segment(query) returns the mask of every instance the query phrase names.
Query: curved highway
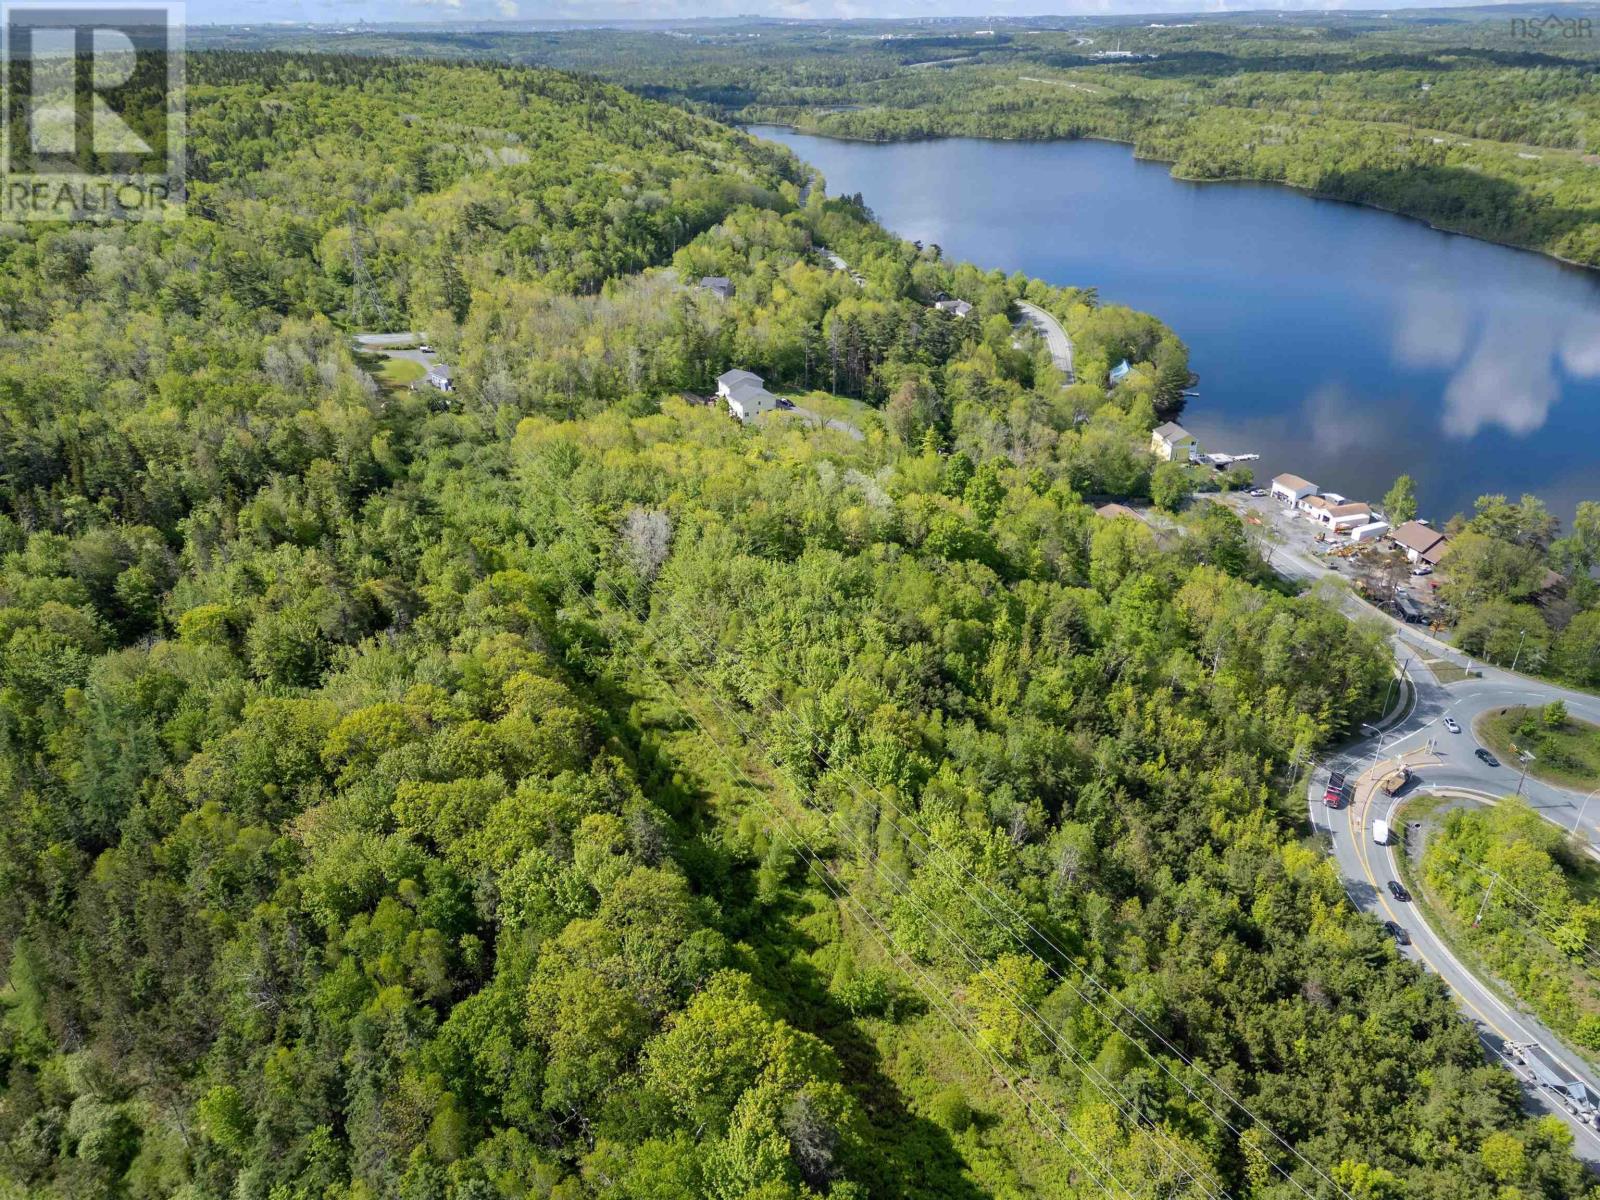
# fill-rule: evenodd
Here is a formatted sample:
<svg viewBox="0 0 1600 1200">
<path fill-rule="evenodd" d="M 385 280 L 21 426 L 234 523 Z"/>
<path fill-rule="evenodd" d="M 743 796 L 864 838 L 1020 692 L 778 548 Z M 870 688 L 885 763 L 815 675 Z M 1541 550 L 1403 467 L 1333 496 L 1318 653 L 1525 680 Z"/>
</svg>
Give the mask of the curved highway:
<svg viewBox="0 0 1600 1200">
<path fill-rule="evenodd" d="M 1600 724 L 1600 699 L 1490 667 L 1482 667 L 1482 677 L 1441 685 L 1417 658 L 1417 644 L 1434 640 L 1391 621 L 1396 668 L 1411 685 L 1410 698 L 1396 718 L 1333 754 L 1311 775 L 1308 799 L 1313 828 L 1331 838 L 1331 851 L 1353 904 L 1382 921 L 1391 921 L 1406 931 L 1410 942 L 1399 951 L 1438 974 L 1477 1029 L 1492 1060 L 1504 1063 L 1522 1083 L 1529 1108 L 1558 1115 L 1573 1131 L 1575 1153 L 1600 1170 L 1600 1132 L 1537 1085 L 1510 1047 L 1514 1043 L 1539 1043 L 1560 1069 L 1600 1093 L 1600 1077 L 1540 1022 L 1510 1005 L 1466 968 L 1425 923 L 1414 904 L 1394 898 L 1389 885 L 1401 879 L 1395 855 L 1406 852 L 1393 834 L 1387 846 L 1375 843 L 1373 822 L 1382 818 L 1393 830 L 1396 808 L 1410 795 L 1440 792 L 1488 802 L 1521 789 L 1531 805 L 1547 819 L 1569 831 L 1578 823 L 1584 796 L 1528 777 L 1515 764 L 1489 765 L 1476 756 L 1475 719 L 1485 712 L 1509 705 L 1541 705 L 1560 699 L 1574 716 Z M 1330 771 L 1346 774 L 1348 799 L 1344 808 L 1330 809 L 1322 802 Z M 1402 762 L 1412 770 L 1415 779 L 1393 799 L 1380 790 L 1382 778 Z M 1590 843 L 1600 840 L 1600 796 L 1583 813 L 1579 835 Z M 1460 732 L 1450 733 L 1445 718 L 1453 719 Z"/>
</svg>

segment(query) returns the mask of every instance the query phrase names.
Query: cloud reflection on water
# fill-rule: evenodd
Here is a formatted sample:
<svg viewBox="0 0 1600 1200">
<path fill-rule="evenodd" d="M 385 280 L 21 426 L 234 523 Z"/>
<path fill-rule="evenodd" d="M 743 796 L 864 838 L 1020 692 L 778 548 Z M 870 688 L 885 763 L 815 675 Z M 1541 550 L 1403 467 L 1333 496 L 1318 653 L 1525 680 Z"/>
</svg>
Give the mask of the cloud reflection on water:
<svg viewBox="0 0 1600 1200">
<path fill-rule="evenodd" d="M 1392 349 L 1396 361 L 1404 367 L 1451 371 L 1443 397 L 1440 425 L 1446 435 L 1464 440 L 1496 425 L 1516 436 L 1527 436 L 1542 428 L 1561 395 L 1560 371 L 1573 378 L 1600 379 L 1600 316 L 1566 307 L 1530 306 L 1475 313 L 1458 297 L 1429 289 L 1409 292 L 1397 322 Z"/>
</svg>

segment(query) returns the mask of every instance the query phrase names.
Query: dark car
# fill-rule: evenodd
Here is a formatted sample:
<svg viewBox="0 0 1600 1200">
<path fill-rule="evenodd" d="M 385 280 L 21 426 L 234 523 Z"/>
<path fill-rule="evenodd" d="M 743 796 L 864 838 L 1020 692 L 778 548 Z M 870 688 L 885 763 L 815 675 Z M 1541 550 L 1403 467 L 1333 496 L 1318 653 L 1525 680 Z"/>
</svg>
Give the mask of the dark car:
<svg viewBox="0 0 1600 1200">
<path fill-rule="evenodd" d="M 1490 752 L 1486 749 L 1480 747 L 1475 751 L 1475 755 L 1483 762 L 1490 767 L 1498 767 L 1501 765 L 1498 759 Z"/>
<path fill-rule="evenodd" d="M 1402 946 L 1410 944 L 1410 939 L 1406 930 L 1397 923 L 1391 920 L 1384 922 L 1384 928 L 1394 939 L 1397 944 Z"/>
<path fill-rule="evenodd" d="M 1399 882 L 1391 879 L 1387 884 L 1388 889 L 1395 900 L 1403 902 L 1410 900 L 1410 895 L 1406 888 Z"/>
</svg>

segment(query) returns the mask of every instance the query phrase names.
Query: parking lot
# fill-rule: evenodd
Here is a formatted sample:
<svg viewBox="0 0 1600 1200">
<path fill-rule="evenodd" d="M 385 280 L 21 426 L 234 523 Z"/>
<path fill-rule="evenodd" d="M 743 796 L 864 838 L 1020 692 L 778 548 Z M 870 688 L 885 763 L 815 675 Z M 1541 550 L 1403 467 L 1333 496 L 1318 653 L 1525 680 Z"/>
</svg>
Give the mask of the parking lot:
<svg viewBox="0 0 1600 1200">
<path fill-rule="evenodd" d="M 1403 588 L 1422 610 L 1424 625 L 1435 606 L 1434 594 L 1439 580 L 1437 575 L 1416 576 L 1406 556 L 1382 540 L 1354 544 L 1349 539 L 1328 534 L 1322 525 L 1273 497 L 1235 493 L 1222 498 L 1247 524 L 1268 564 L 1310 580 L 1332 575 L 1346 579 L 1361 595 L 1395 613 L 1396 591 Z"/>
</svg>

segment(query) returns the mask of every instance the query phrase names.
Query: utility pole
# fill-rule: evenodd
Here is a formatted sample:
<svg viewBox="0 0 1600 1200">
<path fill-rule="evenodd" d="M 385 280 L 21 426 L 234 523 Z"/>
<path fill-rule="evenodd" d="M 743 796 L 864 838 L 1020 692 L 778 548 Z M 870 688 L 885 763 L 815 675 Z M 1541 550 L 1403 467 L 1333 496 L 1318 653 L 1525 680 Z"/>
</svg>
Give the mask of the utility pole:
<svg viewBox="0 0 1600 1200">
<path fill-rule="evenodd" d="M 348 212 L 348 217 L 352 262 L 352 292 L 350 314 L 350 322 L 359 327 L 363 310 L 363 299 L 369 300 L 376 311 L 381 327 L 387 329 L 390 323 L 387 310 L 367 267 L 361 228 L 358 222 L 356 210 L 353 205 Z"/>
<path fill-rule="evenodd" d="M 1491 881 L 1486 889 L 1481 903 L 1472 923 L 1474 927 L 1478 927 L 1485 912 L 1494 887 L 1500 877 L 1496 874 L 1491 873 Z"/>
</svg>

